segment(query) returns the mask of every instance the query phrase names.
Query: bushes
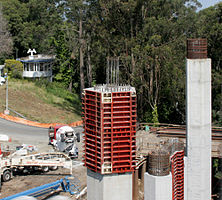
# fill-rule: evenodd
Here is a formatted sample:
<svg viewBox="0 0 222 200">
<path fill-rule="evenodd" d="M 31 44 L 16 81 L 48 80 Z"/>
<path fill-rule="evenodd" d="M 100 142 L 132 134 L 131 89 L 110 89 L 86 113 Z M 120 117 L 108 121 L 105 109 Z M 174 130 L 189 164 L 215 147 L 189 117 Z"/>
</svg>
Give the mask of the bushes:
<svg viewBox="0 0 222 200">
<path fill-rule="evenodd" d="M 16 78 L 17 78 L 21 79 L 22 77 L 23 68 L 23 64 L 19 61 L 11 59 L 7 59 L 9 60 L 5 60 L 5 66 L 6 72 L 7 72 L 9 77 Z"/>
</svg>

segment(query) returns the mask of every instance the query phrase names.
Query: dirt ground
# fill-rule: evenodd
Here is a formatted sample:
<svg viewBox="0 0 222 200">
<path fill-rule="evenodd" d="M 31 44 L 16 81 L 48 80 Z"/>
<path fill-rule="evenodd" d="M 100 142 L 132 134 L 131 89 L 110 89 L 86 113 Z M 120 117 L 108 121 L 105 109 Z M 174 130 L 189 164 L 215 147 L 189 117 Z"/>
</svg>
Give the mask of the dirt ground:
<svg viewBox="0 0 222 200">
<path fill-rule="evenodd" d="M 59 180 L 69 175 L 70 171 L 67 169 L 63 168 L 59 168 L 59 169 L 55 171 L 51 171 L 44 173 L 40 172 L 36 172 L 31 174 L 15 174 L 11 180 L 7 182 L 2 182 L 2 186 L 0 194 L 1 199 L 5 197 L 13 195 L 39 186 Z M 86 169 L 82 164 L 81 159 L 82 161 L 82 143 L 78 143 L 79 151 L 79 158 L 74 160 L 73 162 L 73 166 L 72 175 L 73 176 L 79 180 L 79 183 L 80 191 L 86 187 Z M 42 152 L 44 151 L 48 152 L 52 151 L 52 147 L 49 145 L 45 145 L 47 144 L 43 143 L 36 147 Z M 61 192 L 61 188 L 60 186 L 60 191 L 54 193 L 56 196 L 57 194 L 70 197 L 72 199 L 76 199 L 76 195 L 70 195 L 69 192 Z M 47 199 L 47 196 L 43 196 L 38 199 Z M 87 198 L 83 196 L 84 197 L 78 198 L 82 200 L 86 199 Z M 17 145 L 19 141 L 16 141 Z M 53 194 L 47 194 L 50 196 Z"/>
<path fill-rule="evenodd" d="M 33 174 L 21 175 L 17 175 L 13 177 L 13 179 L 7 182 L 3 182 L 2 185 L 1 193 L 0 198 L 3 198 L 27 190 L 49 183 L 59 180 L 65 177 L 69 172 L 69 170 L 65 170 L 61 168 L 55 171 L 50 171 L 46 173 L 37 174 L 37 173 Z M 85 167 L 81 166 L 82 167 L 77 167 L 73 169 L 73 176 L 79 180 L 80 182 L 80 192 L 86 185 L 86 171 Z M 60 195 L 67 196 L 68 196 L 72 199 L 76 199 L 74 194 L 73 196 L 68 193 L 63 192 L 59 192 Z M 58 193 L 56 191 L 55 195 L 59 194 Z M 47 196 L 44 196 L 40 198 L 41 200 L 42 198 Z M 59 189 L 61 190 L 61 186 Z"/>
</svg>

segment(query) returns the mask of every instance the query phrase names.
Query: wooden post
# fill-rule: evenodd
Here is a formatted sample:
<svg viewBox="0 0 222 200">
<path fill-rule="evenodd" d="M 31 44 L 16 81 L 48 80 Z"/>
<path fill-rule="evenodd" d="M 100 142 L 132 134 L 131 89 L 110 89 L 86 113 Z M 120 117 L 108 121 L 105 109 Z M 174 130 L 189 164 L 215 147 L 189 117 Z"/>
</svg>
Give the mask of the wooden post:
<svg viewBox="0 0 222 200">
<path fill-rule="evenodd" d="M 142 166 L 141 175 L 141 191 L 144 192 L 144 175 L 146 171 L 146 163 L 148 162 L 145 161 Z"/>
<path fill-rule="evenodd" d="M 136 169 L 135 170 L 133 173 L 133 200 L 138 200 L 139 198 L 137 197 L 139 197 L 138 182 L 138 171 L 140 170 Z"/>
</svg>

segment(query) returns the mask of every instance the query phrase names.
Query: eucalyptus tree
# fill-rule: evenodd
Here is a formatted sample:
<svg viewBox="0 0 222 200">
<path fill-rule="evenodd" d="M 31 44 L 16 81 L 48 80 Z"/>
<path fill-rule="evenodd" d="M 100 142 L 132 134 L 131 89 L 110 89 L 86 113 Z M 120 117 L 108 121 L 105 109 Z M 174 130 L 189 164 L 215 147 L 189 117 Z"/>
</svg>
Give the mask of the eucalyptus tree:
<svg viewBox="0 0 222 200">
<path fill-rule="evenodd" d="M 138 95 L 138 106 L 139 116 L 148 120 L 152 120 L 152 111 L 158 108 L 160 119 L 165 122 L 170 120 L 176 122 L 184 121 L 184 111 L 185 105 L 184 101 L 185 73 L 185 45 L 186 38 L 190 36 L 194 28 L 193 24 L 196 17 L 196 7 L 200 4 L 195 0 L 162 0 L 158 1 L 154 0 L 131 0 L 127 1 L 121 0 L 115 0 L 111 1 L 103 0 L 86 0 L 89 6 L 88 13 L 88 30 L 91 36 L 92 59 L 91 60 L 99 77 L 105 73 L 106 59 L 107 56 L 116 56 L 120 57 L 121 63 L 121 76 L 122 82 L 131 84 L 136 87 Z M 98 78 L 95 80 L 104 82 L 104 78 Z"/>
<path fill-rule="evenodd" d="M 13 40 L 14 48 L 14 52 L 18 54 L 14 57 L 26 55 L 27 49 L 32 48 L 36 48 L 37 52 L 46 53 L 50 52 L 51 48 L 50 43 L 50 37 L 52 37 L 61 23 L 61 19 L 60 7 L 57 0 L 51 1 L 53 0 L 28 0 L 30 1 L 22 0 L 1 0 L 3 7 L 3 13 L 8 23 L 9 30 L 11 34 Z"/>
<path fill-rule="evenodd" d="M 1 46 L 0 51 L 0 58 L 3 57 L 5 56 L 3 55 L 9 55 L 11 53 L 12 49 L 12 40 L 7 26 L 8 26 L 7 22 L 4 17 L 2 13 L 2 4 L 0 1 L 0 48 Z"/>
<path fill-rule="evenodd" d="M 222 124 L 222 57 L 221 59 L 222 51 L 222 47 L 221 49 L 222 43 L 222 1 L 214 6 L 212 6 L 203 10 L 198 13 L 197 26 L 196 24 L 197 30 L 195 33 L 197 37 L 203 37 L 208 39 L 208 57 L 212 59 L 212 99 L 213 121 L 216 126 L 217 125 L 221 126 Z"/>
</svg>

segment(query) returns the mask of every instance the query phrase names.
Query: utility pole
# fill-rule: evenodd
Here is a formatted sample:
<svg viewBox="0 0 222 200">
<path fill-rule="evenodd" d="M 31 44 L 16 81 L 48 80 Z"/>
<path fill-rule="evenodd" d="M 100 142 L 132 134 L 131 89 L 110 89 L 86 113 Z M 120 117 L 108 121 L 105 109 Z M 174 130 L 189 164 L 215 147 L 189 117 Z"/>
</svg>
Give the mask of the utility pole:
<svg viewBox="0 0 222 200">
<path fill-rule="evenodd" d="M 5 108 L 4 114 L 8 115 L 9 114 L 8 103 L 8 77 L 7 73 L 5 73 L 6 81 L 6 110 Z"/>
</svg>

